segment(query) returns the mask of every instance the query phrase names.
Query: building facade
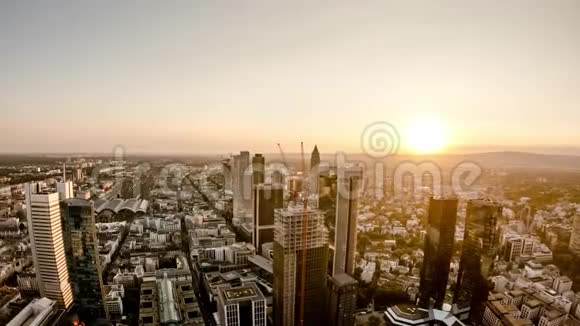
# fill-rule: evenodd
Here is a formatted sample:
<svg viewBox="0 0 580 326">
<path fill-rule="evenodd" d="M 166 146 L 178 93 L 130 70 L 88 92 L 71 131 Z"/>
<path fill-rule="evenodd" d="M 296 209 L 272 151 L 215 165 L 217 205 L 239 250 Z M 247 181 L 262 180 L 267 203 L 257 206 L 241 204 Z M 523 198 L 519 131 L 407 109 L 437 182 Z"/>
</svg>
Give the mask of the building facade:
<svg viewBox="0 0 580 326">
<path fill-rule="evenodd" d="M 47 326 L 53 324 L 55 315 L 57 311 L 57 303 L 54 301 L 47 298 L 42 298 L 38 299 L 35 299 L 29 304 L 5 326 L 28 326 L 32 325 L 37 326 Z"/>
<path fill-rule="evenodd" d="M 468 202 L 464 238 L 457 283 L 457 290 L 455 294 L 454 301 L 460 308 L 471 306 L 471 320 L 477 321 L 481 319 L 488 296 L 490 290 L 488 280 L 493 270 L 493 265 L 497 254 L 498 238 L 498 230 L 497 223 L 502 213 L 502 208 L 493 202 L 481 200 L 473 200 Z"/>
<path fill-rule="evenodd" d="M 282 185 L 278 184 L 259 184 L 254 187 L 254 197 L 253 211 L 254 218 L 253 225 L 252 242 L 259 251 L 264 243 L 273 242 L 274 236 L 274 210 L 277 209 L 283 208 L 284 192 Z"/>
<path fill-rule="evenodd" d="M 323 325 L 327 316 L 321 312 L 321 307 L 325 307 L 324 302 L 326 291 L 326 280 L 328 260 L 328 239 L 326 229 L 324 225 L 324 215 L 322 211 L 300 205 L 296 205 L 283 209 L 276 209 L 275 214 L 274 259 L 274 322 L 275 326 L 312 325 Z"/>
<path fill-rule="evenodd" d="M 255 154 L 252 159 L 253 186 L 254 185 L 256 185 L 261 184 L 265 182 L 265 159 L 263 155 L 261 154 Z"/>
<path fill-rule="evenodd" d="M 94 208 L 92 202 L 76 198 L 62 201 L 60 205 L 62 220 L 65 249 L 69 275 L 74 295 L 74 300 L 77 305 L 80 319 L 86 321 L 108 318 L 105 302 L 106 294 L 103 287 L 101 262 L 99 256 L 98 241 L 96 229 Z"/>
<path fill-rule="evenodd" d="M 441 309 L 444 302 L 446 291 L 451 259 L 453 254 L 455 230 L 458 202 L 457 198 L 431 197 L 430 202 L 427 225 L 427 231 L 424 248 L 425 257 L 421 273 L 419 304 L 420 308 L 430 308 Z"/>
<path fill-rule="evenodd" d="M 73 302 L 73 297 L 66 260 L 63 238 L 63 233 L 58 193 L 41 193 L 38 185 L 28 183 L 25 187 L 28 225 L 32 250 L 34 264 L 40 290 L 41 296 L 56 301 L 60 308 L 68 309 Z"/>
<path fill-rule="evenodd" d="M 334 247 L 333 270 L 332 275 L 346 273 L 354 276 L 356 245 L 356 238 L 359 199 L 361 195 L 363 174 L 362 168 L 358 167 L 351 167 L 349 168 L 343 168 L 339 169 L 336 208 L 335 234 Z"/>
<path fill-rule="evenodd" d="M 352 276 L 342 273 L 329 278 L 328 283 L 328 297 L 327 301 L 328 321 L 328 325 L 345 326 L 354 326 L 355 322 L 355 313 L 357 305 L 358 283 Z"/>
</svg>

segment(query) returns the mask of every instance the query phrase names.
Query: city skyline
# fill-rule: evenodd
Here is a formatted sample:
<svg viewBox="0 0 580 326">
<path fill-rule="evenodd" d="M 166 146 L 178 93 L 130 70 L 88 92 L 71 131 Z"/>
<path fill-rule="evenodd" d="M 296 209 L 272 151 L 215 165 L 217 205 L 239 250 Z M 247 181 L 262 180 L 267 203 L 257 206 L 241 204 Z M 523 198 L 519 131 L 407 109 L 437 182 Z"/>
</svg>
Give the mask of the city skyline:
<svg viewBox="0 0 580 326">
<path fill-rule="evenodd" d="M 580 3 L 573 1 L 515 1 L 504 3 L 445 1 L 433 5 L 405 2 L 369 2 L 365 4 L 263 3 L 123 2 L 7 2 L 0 4 L 0 51 L 4 54 L 0 66 L 0 106 L 5 124 L 0 142 L 2 153 L 50 152 L 110 152 L 115 145 L 125 146 L 130 153 L 229 153 L 251 142 L 257 152 L 276 152 L 275 143 L 298 144 L 300 140 L 333 151 L 359 152 L 360 135 L 365 126 L 376 121 L 389 121 L 401 131 L 402 150 L 409 150 L 413 129 L 427 121 L 439 121 L 437 129 L 443 129 L 448 152 L 464 148 L 526 148 L 531 145 L 580 147 L 580 135 L 574 123 L 580 116 L 575 106 L 580 81 L 574 72 L 580 68 L 575 55 L 579 51 L 575 30 L 580 29 Z M 20 132 L 24 125 L 30 132 Z"/>
<path fill-rule="evenodd" d="M 445 0 L 289 1 L 25 0 L 0 3 L 0 326 L 410 326 L 580 326 L 580 127 L 580 73 L 580 0 Z"/>
</svg>

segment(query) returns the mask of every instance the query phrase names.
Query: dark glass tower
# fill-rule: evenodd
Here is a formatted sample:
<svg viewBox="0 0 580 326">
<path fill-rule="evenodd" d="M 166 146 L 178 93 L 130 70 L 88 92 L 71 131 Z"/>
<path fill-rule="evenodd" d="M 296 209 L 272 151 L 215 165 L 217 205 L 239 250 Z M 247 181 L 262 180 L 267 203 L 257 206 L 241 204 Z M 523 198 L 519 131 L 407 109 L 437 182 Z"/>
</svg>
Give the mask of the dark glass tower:
<svg viewBox="0 0 580 326">
<path fill-rule="evenodd" d="M 79 199 L 69 199 L 61 202 L 61 214 L 63 221 L 63 236 L 67 262 L 71 284 L 73 288 L 74 299 L 81 321 L 91 324 L 96 321 L 108 318 L 104 304 L 103 282 L 101 277 L 102 272 L 98 250 L 98 239 L 96 233 L 94 210 L 92 202 Z"/>
<path fill-rule="evenodd" d="M 475 322 L 480 322 L 483 315 L 485 305 L 489 292 L 488 278 L 492 270 L 497 252 L 498 237 L 497 224 L 498 219 L 501 215 L 502 211 L 501 207 L 495 203 L 489 201 L 479 200 L 473 200 L 468 203 L 464 238 L 459 271 L 458 278 L 457 289 L 454 299 L 454 303 L 460 308 L 471 307 L 470 319 Z"/>
<path fill-rule="evenodd" d="M 261 154 L 255 154 L 252 160 L 253 182 L 253 186 L 264 183 L 265 179 L 265 159 L 263 155 Z"/>
<path fill-rule="evenodd" d="M 453 253 L 454 240 L 458 201 L 456 198 L 431 198 L 428 216 L 427 227 L 427 233 L 425 241 L 424 252 L 425 256 L 421 276 L 419 306 L 423 308 L 433 308 L 441 309 L 445 299 L 446 290 L 451 260 Z"/>
<path fill-rule="evenodd" d="M 336 216 L 337 190 L 338 185 L 336 172 L 328 166 L 321 166 L 319 178 L 318 201 L 318 208 L 325 213 L 325 225 L 328 230 L 328 234 L 330 242 L 329 253 L 329 258 L 328 275 L 332 275 L 334 267 L 334 248 Z"/>
<path fill-rule="evenodd" d="M 269 242 L 273 242 L 274 236 L 274 209 L 283 208 L 283 197 L 284 193 L 283 186 L 279 184 L 259 184 L 254 187 L 254 196 L 253 212 L 254 220 L 253 222 L 254 228 L 252 236 L 254 245 L 257 251 L 261 251 L 262 244 Z"/>
<path fill-rule="evenodd" d="M 355 314 L 357 302 L 358 286 L 358 282 L 351 276 L 343 273 L 328 278 L 328 325 L 345 326 L 354 326 L 355 322 Z"/>
</svg>

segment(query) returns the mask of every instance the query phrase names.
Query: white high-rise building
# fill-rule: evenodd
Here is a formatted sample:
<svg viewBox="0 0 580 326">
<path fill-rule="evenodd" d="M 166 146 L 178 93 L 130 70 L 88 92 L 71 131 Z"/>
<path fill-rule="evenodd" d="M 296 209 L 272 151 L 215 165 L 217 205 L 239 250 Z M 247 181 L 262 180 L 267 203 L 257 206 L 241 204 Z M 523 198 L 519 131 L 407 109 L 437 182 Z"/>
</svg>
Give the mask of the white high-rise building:
<svg viewBox="0 0 580 326">
<path fill-rule="evenodd" d="M 46 297 L 57 302 L 60 308 L 69 308 L 73 301 L 72 289 L 70 284 L 62 231 L 62 225 L 58 193 L 40 193 L 38 185 L 29 183 L 25 185 L 28 226 L 32 248 L 32 252 L 35 269 L 40 289 L 41 296 Z"/>
<path fill-rule="evenodd" d="M 66 200 L 74 197 L 73 183 L 70 181 L 66 181 L 62 182 L 58 182 L 57 185 L 57 193 L 58 191 L 60 201 Z"/>
</svg>

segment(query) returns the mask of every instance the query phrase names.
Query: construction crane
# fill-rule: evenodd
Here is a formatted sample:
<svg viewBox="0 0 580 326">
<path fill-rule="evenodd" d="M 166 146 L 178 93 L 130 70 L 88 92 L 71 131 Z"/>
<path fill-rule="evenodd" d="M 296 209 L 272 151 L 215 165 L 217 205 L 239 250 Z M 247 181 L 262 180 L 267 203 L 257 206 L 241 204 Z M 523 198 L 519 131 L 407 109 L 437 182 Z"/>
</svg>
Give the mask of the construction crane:
<svg viewBox="0 0 580 326">
<path fill-rule="evenodd" d="M 285 154 L 282 148 L 280 143 L 277 143 L 278 149 L 279 149 L 282 160 L 285 166 L 288 167 L 288 162 L 287 162 Z"/>
<path fill-rule="evenodd" d="M 309 221 L 308 210 L 309 186 L 308 187 L 307 182 L 303 182 L 303 197 L 302 232 L 302 241 L 303 247 L 301 251 L 301 285 L 300 289 L 301 293 L 300 300 L 300 311 L 299 309 L 300 317 L 300 325 L 303 326 L 304 324 L 304 318 L 306 283 L 306 267 L 308 247 L 307 236 L 308 238 L 308 219 Z M 305 161 L 304 146 L 302 141 L 301 144 L 301 150 L 302 170 L 303 178 L 306 174 L 306 165 Z"/>
</svg>

